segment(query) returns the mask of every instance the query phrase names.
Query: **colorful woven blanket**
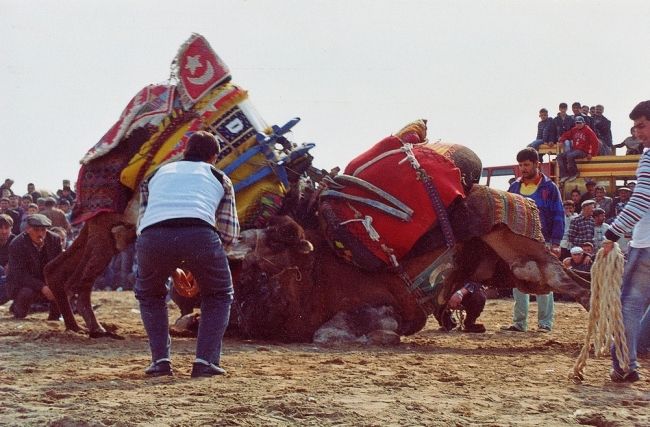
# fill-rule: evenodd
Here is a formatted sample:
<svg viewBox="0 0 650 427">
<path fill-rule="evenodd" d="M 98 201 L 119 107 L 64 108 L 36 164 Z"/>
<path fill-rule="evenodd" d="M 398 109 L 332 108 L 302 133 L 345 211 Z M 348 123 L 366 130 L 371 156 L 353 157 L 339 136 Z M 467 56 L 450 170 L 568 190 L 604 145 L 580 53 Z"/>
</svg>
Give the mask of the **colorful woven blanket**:
<svg viewBox="0 0 650 427">
<path fill-rule="evenodd" d="M 277 129 L 268 127 L 248 100 L 246 91 L 230 83 L 230 71 L 202 36 L 194 33 L 180 48 L 172 64 L 173 74 L 178 80 L 178 85 L 150 85 L 141 90 L 129 103 L 115 124 L 83 158 L 79 181 L 79 199 L 77 220 L 82 221 L 104 211 L 121 212 L 125 195 L 132 195 L 142 180 L 162 164 L 180 158 L 191 135 L 198 130 L 207 130 L 216 136 L 222 148 L 216 166 L 223 170 L 242 156 L 247 160 L 238 162 L 228 173 L 235 186 L 238 211 L 242 228 L 261 227 L 268 218 L 278 212 L 287 190 L 284 184 L 286 177 L 271 173 L 259 173 L 261 169 L 277 165 L 282 159 L 271 149 L 257 149 L 261 144 L 257 135 L 268 135 Z M 137 133 L 137 138 L 130 138 Z"/>
<path fill-rule="evenodd" d="M 479 235 L 488 234 L 497 224 L 504 224 L 515 233 L 544 243 L 544 238 L 541 231 L 541 224 L 538 210 L 533 200 L 524 197 L 520 195 L 507 192 L 480 185 L 474 185 L 466 200 L 473 218 L 479 222 Z"/>
</svg>

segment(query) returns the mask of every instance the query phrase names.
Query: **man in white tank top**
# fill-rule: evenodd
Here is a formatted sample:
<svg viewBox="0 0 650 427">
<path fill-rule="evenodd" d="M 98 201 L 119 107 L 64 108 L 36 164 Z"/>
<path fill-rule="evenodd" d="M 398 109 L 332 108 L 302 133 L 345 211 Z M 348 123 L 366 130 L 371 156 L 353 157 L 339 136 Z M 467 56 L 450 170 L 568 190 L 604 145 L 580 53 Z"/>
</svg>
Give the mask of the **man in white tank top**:
<svg viewBox="0 0 650 427">
<path fill-rule="evenodd" d="M 142 183 L 140 192 L 141 202 L 136 246 L 138 266 L 135 295 L 139 302 L 142 320 L 149 339 L 153 362 L 144 372 L 151 376 L 172 375 L 171 354 L 165 281 L 177 267 L 192 272 L 200 288 L 201 316 L 196 348 L 196 356 L 191 373 L 191 377 L 208 377 L 225 373 L 220 364 L 222 339 L 228 323 L 233 294 L 232 279 L 224 249 L 238 238 L 239 228 L 232 183 L 224 173 L 213 166 L 219 152 L 219 144 L 211 133 L 200 131 L 190 136 L 183 160 L 163 165 Z"/>
</svg>

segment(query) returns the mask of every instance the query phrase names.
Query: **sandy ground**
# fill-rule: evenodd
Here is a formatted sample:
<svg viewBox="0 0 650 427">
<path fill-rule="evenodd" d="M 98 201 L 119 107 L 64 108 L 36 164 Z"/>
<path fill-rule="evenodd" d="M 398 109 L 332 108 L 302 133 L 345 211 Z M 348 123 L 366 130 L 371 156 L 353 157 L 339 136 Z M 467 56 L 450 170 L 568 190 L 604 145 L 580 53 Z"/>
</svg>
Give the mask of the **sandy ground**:
<svg viewBox="0 0 650 427">
<path fill-rule="evenodd" d="M 145 378 L 143 371 L 149 359 L 147 340 L 140 323 L 136 302 L 132 294 L 98 292 L 94 296 L 99 319 L 117 325 L 126 340 L 91 339 L 64 331 L 62 322 L 47 322 L 45 313 L 32 314 L 20 322 L 8 316 L 8 305 L 0 307 L 0 425 L 98 426 L 145 425 L 193 426 L 198 425 L 490 425 L 650 425 L 650 373 L 643 368 L 643 380 L 633 385 L 612 384 L 607 378 L 609 359 L 590 359 L 585 382 L 577 386 L 566 379 L 580 348 L 586 328 L 587 314 L 575 303 L 556 304 L 556 327 L 552 334 L 503 332 L 498 329 L 510 319 L 512 300 L 489 300 L 482 318 L 488 329 L 487 334 L 441 333 L 433 318 L 422 332 L 404 339 L 399 347 L 321 347 L 310 344 L 282 344 L 226 338 L 222 365 L 229 371 L 226 377 L 192 380 L 189 376 L 194 346 L 193 338 L 174 338 L 173 348 L 174 378 Z"/>
</svg>

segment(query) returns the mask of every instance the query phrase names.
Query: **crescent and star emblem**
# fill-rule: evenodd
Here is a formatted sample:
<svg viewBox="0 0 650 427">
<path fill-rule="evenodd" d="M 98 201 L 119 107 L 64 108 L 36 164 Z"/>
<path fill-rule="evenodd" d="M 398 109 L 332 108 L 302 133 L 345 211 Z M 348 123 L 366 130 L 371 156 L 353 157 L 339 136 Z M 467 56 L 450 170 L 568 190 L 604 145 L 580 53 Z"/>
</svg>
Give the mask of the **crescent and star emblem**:
<svg viewBox="0 0 650 427">
<path fill-rule="evenodd" d="M 214 69 L 210 61 L 206 61 L 205 70 L 202 75 L 195 77 L 187 77 L 187 80 L 191 83 L 197 85 L 203 85 L 210 81 L 214 76 Z M 193 56 L 188 56 L 188 59 L 184 69 L 189 69 L 191 74 L 194 74 L 198 68 L 203 67 L 200 61 L 200 55 L 195 55 Z"/>
</svg>

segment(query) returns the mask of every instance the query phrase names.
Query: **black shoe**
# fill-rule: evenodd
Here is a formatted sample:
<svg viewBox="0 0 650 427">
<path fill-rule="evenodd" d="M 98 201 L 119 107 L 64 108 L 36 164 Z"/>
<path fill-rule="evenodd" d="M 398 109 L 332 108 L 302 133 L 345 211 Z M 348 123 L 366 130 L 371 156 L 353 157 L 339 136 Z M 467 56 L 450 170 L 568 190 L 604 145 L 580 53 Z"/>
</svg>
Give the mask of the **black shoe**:
<svg viewBox="0 0 650 427">
<path fill-rule="evenodd" d="M 173 371 L 171 367 L 171 363 L 168 361 L 161 361 L 156 363 L 152 363 L 145 371 L 145 374 L 152 377 L 165 376 L 173 376 Z"/>
<path fill-rule="evenodd" d="M 210 377 L 218 375 L 225 375 L 226 371 L 220 367 L 214 364 L 207 365 L 202 363 L 195 362 L 192 367 L 191 376 L 193 378 L 206 377 Z"/>
<path fill-rule="evenodd" d="M 470 324 L 465 324 L 463 330 L 462 329 L 463 332 L 474 333 L 485 333 L 486 329 L 484 325 L 479 323 L 474 323 Z"/>
<path fill-rule="evenodd" d="M 639 381 L 640 377 L 638 371 L 634 370 L 627 373 L 618 370 L 612 369 L 610 373 L 610 378 L 612 382 L 619 383 L 633 383 Z"/>
</svg>

